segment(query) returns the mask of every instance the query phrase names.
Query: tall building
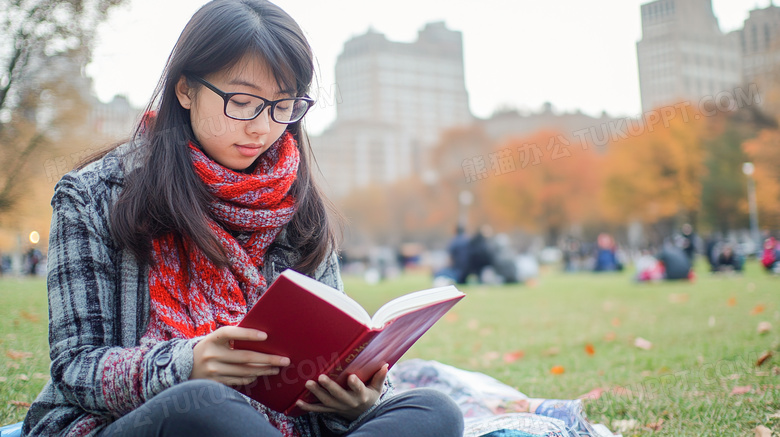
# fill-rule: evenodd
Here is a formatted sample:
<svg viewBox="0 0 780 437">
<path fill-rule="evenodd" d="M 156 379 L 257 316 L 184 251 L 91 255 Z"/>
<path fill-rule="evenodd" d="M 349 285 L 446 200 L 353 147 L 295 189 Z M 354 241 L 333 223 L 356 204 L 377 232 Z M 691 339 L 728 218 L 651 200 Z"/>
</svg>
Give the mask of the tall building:
<svg viewBox="0 0 780 437">
<path fill-rule="evenodd" d="M 756 84 L 761 94 L 765 96 L 778 92 L 776 82 L 778 82 L 780 74 L 780 8 L 772 4 L 766 8 L 750 10 L 749 18 L 745 20 L 743 28 L 734 32 L 734 37 L 738 40 L 742 55 L 743 75 L 743 85 Z"/>
<path fill-rule="evenodd" d="M 642 110 L 647 111 L 662 106 L 688 100 L 696 101 L 705 96 L 713 96 L 723 91 L 732 91 L 741 84 L 741 55 L 737 39 L 723 33 L 713 12 L 711 0 L 657 0 L 641 5 L 642 39 L 637 44 Z"/>
<path fill-rule="evenodd" d="M 417 172 L 429 171 L 427 151 L 435 144 L 442 130 L 472 122 L 465 82 L 461 32 L 448 29 L 442 21 L 428 24 L 418 32 L 417 40 L 410 43 L 389 41 L 383 34 L 370 30 L 347 41 L 336 63 L 336 79 L 339 95 L 336 120 L 321 136 L 311 139 L 318 151 L 318 160 L 332 192 L 337 196 L 369 184 L 391 182 Z"/>
</svg>

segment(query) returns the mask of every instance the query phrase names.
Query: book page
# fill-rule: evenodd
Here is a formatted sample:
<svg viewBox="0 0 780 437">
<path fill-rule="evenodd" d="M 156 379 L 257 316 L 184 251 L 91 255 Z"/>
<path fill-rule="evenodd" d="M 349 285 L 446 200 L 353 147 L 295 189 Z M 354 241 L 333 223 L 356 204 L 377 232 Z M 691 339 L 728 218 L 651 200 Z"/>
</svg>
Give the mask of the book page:
<svg viewBox="0 0 780 437">
<path fill-rule="evenodd" d="M 343 311 L 343 312 L 359 322 L 368 326 L 371 322 L 371 317 L 361 305 L 344 293 L 327 285 L 295 271 L 288 269 L 281 274 L 308 291 Z"/>
<path fill-rule="evenodd" d="M 418 291 L 401 296 L 390 301 L 378 309 L 371 320 L 371 328 L 376 329 L 381 328 L 389 321 L 394 319 L 401 315 L 406 314 L 435 303 L 452 299 L 464 295 L 452 285 L 448 286 Z"/>
</svg>

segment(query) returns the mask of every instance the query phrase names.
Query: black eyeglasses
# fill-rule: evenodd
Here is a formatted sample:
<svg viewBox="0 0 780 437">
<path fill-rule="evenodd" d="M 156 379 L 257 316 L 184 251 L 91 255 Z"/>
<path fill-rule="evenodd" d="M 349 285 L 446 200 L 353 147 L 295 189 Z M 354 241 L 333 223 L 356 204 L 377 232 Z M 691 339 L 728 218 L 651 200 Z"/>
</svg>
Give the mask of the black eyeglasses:
<svg viewBox="0 0 780 437">
<path fill-rule="evenodd" d="M 209 82 L 202 78 L 194 75 L 186 75 L 199 82 L 224 99 L 224 112 L 227 117 L 237 120 L 247 121 L 255 119 L 266 107 L 270 107 L 270 114 L 273 121 L 284 124 L 291 124 L 300 121 L 313 104 L 314 100 L 307 96 L 302 97 L 288 98 L 271 101 L 259 96 L 245 93 L 225 93 Z"/>
</svg>

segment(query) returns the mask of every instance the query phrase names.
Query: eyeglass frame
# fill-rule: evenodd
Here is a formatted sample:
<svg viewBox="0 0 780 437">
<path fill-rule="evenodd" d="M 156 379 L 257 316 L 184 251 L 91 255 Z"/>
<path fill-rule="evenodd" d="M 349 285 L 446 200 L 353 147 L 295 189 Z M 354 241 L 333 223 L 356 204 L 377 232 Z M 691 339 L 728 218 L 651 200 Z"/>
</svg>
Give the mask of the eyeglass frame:
<svg viewBox="0 0 780 437">
<path fill-rule="evenodd" d="M 199 76 L 191 74 L 184 74 L 188 77 L 202 84 L 218 95 L 223 99 L 223 113 L 228 118 L 240 121 L 250 121 L 256 119 L 268 106 L 270 117 L 274 122 L 282 124 L 294 124 L 301 120 L 311 108 L 316 101 L 307 95 L 299 97 L 284 98 L 273 101 L 253 94 L 237 92 L 233 93 L 228 93 L 221 90 L 203 78 Z M 252 118 L 237 118 L 227 113 L 227 106 L 231 98 L 236 95 L 244 95 L 260 99 L 263 103 L 262 108 Z M 274 112 L 275 108 L 278 103 L 290 100 L 303 100 L 308 102 L 308 106 L 302 115 L 296 121 L 279 121 L 275 119 Z"/>
</svg>

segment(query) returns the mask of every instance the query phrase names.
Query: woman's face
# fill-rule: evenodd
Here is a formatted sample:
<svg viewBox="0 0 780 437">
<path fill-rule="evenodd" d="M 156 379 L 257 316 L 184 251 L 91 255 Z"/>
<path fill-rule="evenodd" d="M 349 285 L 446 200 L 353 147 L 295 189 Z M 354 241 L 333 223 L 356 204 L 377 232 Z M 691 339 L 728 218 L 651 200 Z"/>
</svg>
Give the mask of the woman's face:
<svg viewBox="0 0 780 437">
<path fill-rule="evenodd" d="M 177 98 L 183 107 L 190 110 L 190 118 L 195 137 L 206 155 L 223 166 L 236 171 L 243 171 L 252 165 L 284 132 L 287 125 L 274 122 L 270 116 L 270 108 L 266 107 L 255 119 L 246 121 L 234 120 L 225 115 L 223 98 L 205 86 L 189 87 L 186 80 L 182 77 L 176 87 Z M 281 91 L 265 61 L 254 55 L 246 55 L 234 67 L 203 77 L 209 82 L 225 93 L 239 92 L 257 95 L 270 100 L 275 100 L 286 97 L 294 97 L 294 92 L 289 93 Z"/>
</svg>

